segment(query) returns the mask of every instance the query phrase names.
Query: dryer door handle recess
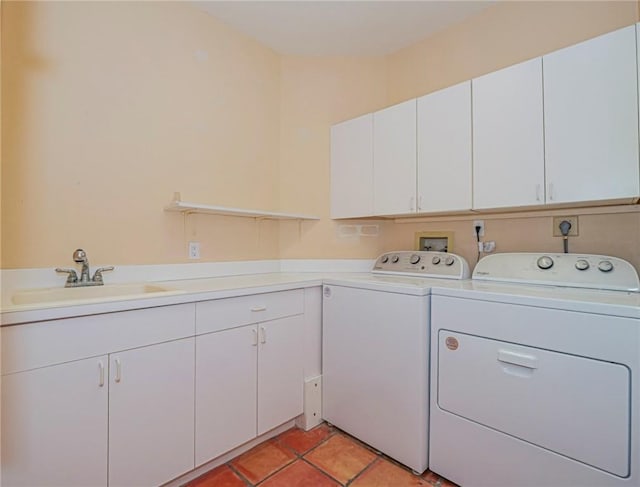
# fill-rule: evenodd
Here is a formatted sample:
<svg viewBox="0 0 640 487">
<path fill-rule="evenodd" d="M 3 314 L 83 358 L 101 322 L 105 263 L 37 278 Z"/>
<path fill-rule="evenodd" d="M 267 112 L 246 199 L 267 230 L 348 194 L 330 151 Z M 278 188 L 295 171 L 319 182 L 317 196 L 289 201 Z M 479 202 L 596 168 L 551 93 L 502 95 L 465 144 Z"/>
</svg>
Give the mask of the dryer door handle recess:
<svg viewBox="0 0 640 487">
<path fill-rule="evenodd" d="M 530 369 L 538 369 L 538 360 L 536 356 L 505 350 L 499 350 L 498 353 L 497 360 L 504 363 L 507 363 L 516 365 Z"/>
</svg>

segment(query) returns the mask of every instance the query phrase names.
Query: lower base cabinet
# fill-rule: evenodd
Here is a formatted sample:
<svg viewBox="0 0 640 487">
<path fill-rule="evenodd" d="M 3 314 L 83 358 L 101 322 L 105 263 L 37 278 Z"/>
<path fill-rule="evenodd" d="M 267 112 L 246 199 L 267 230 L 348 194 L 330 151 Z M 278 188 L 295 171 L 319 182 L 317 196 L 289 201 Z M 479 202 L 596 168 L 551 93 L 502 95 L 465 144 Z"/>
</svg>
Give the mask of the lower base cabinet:
<svg viewBox="0 0 640 487">
<path fill-rule="evenodd" d="M 36 486 L 95 487 L 107 485 L 108 388 L 106 376 L 107 356 L 93 358 L 6 375 L 2 377 L 2 485 L 31 487 Z"/>
<path fill-rule="evenodd" d="M 198 466 L 256 437 L 256 423 L 257 331 L 255 326 L 247 326 L 203 335 L 196 337 L 196 398 L 195 402 L 196 420 L 196 435 L 195 464 Z"/>
<path fill-rule="evenodd" d="M 196 467 L 264 433 L 297 416 L 303 412 L 303 314 L 197 336 L 196 343 Z"/>
<path fill-rule="evenodd" d="M 136 487 L 160 485 L 194 468 L 194 337 L 83 360 L 6 375 L 2 379 L 2 485 L 31 487 L 38 486 L 119 486 Z"/>
<path fill-rule="evenodd" d="M 303 412 L 304 365 L 304 291 L 300 289 L 161 307 L 22 324 L 0 329 L 2 334 L 1 485 L 5 487 L 141 487 L 162 485 L 292 419 Z"/>
<path fill-rule="evenodd" d="M 194 337 L 112 354 L 111 353 L 109 367 L 109 486 L 158 486 L 194 468 Z"/>
<path fill-rule="evenodd" d="M 303 413 L 304 375 L 303 368 L 303 315 L 298 315 L 269 322 L 258 325 L 258 335 L 260 339 L 258 358 L 258 365 L 257 434 L 260 435 Z"/>
</svg>

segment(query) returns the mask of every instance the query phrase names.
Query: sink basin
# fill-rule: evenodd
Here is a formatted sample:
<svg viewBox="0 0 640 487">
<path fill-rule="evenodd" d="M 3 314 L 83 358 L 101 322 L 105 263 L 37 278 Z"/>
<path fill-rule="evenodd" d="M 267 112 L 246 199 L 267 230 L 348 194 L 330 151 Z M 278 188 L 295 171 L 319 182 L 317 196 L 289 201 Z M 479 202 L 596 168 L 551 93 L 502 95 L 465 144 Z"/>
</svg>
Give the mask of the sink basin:
<svg viewBox="0 0 640 487">
<path fill-rule="evenodd" d="M 47 303 L 63 301 L 100 300 L 104 299 L 111 300 L 115 298 L 130 298 L 134 296 L 143 296 L 155 293 L 178 292 L 172 289 L 160 286 L 147 284 L 124 284 L 107 285 L 89 287 L 67 288 L 49 288 L 21 291 L 17 292 L 12 296 L 11 300 L 14 305 L 24 305 L 40 303 Z"/>
</svg>

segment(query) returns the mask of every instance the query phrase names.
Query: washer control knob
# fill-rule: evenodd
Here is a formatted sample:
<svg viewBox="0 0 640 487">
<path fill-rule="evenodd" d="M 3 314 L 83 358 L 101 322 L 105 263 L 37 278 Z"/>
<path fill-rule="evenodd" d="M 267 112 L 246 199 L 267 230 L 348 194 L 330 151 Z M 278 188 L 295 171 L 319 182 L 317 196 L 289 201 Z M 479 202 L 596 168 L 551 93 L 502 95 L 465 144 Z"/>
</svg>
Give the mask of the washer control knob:
<svg viewBox="0 0 640 487">
<path fill-rule="evenodd" d="M 383 263 L 383 264 L 388 262 L 389 261 L 389 257 L 388 255 L 384 255 L 381 259 L 381 263 Z"/>
<path fill-rule="evenodd" d="M 598 267 L 599 270 L 603 272 L 609 272 L 613 270 L 613 265 L 610 261 L 606 260 L 599 262 Z"/>
<path fill-rule="evenodd" d="M 452 256 L 449 256 L 445 258 L 445 265 L 449 266 L 453 265 L 455 260 Z"/>
<path fill-rule="evenodd" d="M 410 258 L 410 263 L 413 264 L 417 264 L 419 261 L 420 263 L 421 258 L 419 255 L 415 254 L 412 254 Z"/>
<path fill-rule="evenodd" d="M 578 259 L 575 264 L 575 268 L 581 271 L 587 270 L 589 267 L 589 263 L 587 260 L 583 259 Z"/>
<path fill-rule="evenodd" d="M 399 256 L 397 255 L 393 255 L 391 259 L 391 262 L 395 264 L 396 262 L 397 264 L 399 260 Z"/>
<path fill-rule="evenodd" d="M 434 256 L 432 259 L 432 264 L 436 265 L 440 263 L 441 262 L 441 258 L 438 256 Z"/>
<path fill-rule="evenodd" d="M 551 257 L 547 256 L 541 256 L 537 261 L 537 265 L 539 268 L 544 270 L 549 269 L 554 265 L 553 259 Z"/>
</svg>

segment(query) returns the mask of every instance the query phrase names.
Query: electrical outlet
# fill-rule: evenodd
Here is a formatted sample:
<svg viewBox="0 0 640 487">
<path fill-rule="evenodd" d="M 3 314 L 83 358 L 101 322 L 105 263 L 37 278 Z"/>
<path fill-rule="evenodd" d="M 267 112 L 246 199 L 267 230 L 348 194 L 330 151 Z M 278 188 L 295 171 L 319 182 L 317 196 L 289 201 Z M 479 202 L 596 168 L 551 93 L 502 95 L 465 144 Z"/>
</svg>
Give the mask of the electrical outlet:
<svg viewBox="0 0 640 487">
<path fill-rule="evenodd" d="M 200 244 L 199 242 L 191 241 L 190 243 L 189 241 L 188 255 L 189 259 L 200 259 Z"/>
<path fill-rule="evenodd" d="M 472 232 L 473 230 L 473 236 L 476 237 L 476 231 L 475 229 L 478 225 L 480 228 L 479 236 L 482 237 L 486 234 L 485 233 L 484 220 L 474 220 L 473 223 Z"/>
<path fill-rule="evenodd" d="M 558 216 L 553 218 L 553 237 L 563 237 L 560 228 L 560 222 L 567 220 L 571 225 L 569 232 L 569 236 L 579 236 L 578 220 L 578 216 Z"/>
<path fill-rule="evenodd" d="M 495 251 L 496 247 L 496 242 L 494 241 L 484 241 L 486 242 L 482 242 L 483 247 L 482 251 L 486 253 L 490 253 Z"/>
</svg>

